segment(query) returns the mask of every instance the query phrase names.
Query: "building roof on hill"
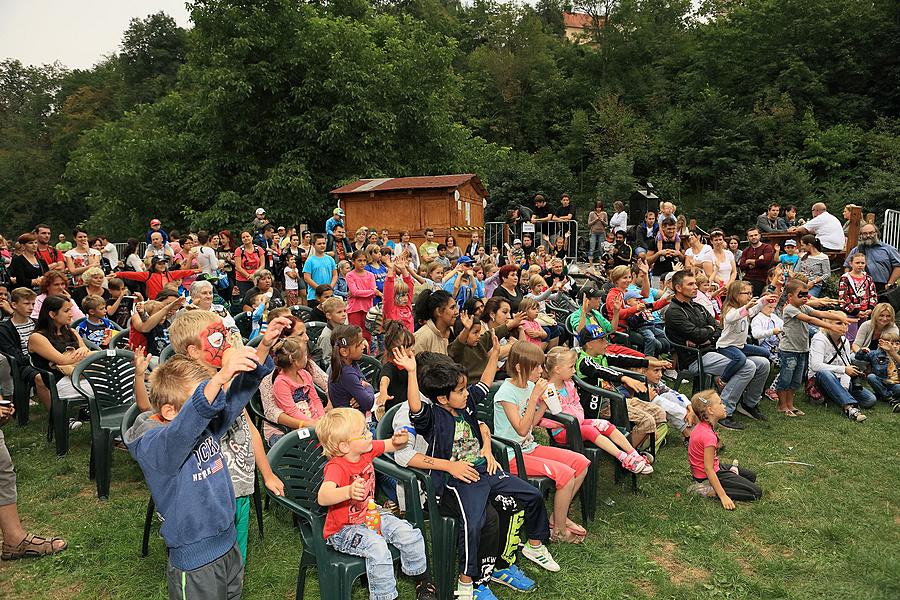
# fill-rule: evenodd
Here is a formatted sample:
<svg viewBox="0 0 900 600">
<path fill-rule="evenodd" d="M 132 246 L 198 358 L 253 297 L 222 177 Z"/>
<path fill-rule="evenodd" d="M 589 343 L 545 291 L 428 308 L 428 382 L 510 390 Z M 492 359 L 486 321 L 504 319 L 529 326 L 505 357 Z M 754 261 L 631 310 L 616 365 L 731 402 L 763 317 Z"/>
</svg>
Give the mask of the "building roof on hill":
<svg viewBox="0 0 900 600">
<path fill-rule="evenodd" d="M 577 28 L 584 29 L 592 27 L 592 18 L 590 14 L 583 13 L 563 12 L 563 16 L 564 26 L 568 28 Z"/>
<path fill-rule="evenodd" d="M 366 192 L 377 192 L 393 190 L 414 189 L 428 189 L 455 188 L 470 182 L 481 194 L 486 195 L 483 185 L 476 174 L 462 174 L 393 178 L 369 179 L 361 179 L 332 190 L 331 193 L 336 195 Z"/>
</svg>

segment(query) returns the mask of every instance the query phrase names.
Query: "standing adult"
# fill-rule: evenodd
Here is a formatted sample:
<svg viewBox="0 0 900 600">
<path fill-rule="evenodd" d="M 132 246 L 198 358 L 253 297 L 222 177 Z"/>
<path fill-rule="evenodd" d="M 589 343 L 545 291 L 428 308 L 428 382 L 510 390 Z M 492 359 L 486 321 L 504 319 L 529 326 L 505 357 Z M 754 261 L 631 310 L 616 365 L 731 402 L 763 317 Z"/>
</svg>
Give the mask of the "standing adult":
<svg viewBox="0 0 900 600">
<path fill-rule="evenodd" d="M 55 247 L 61 252 L 64 253 L 73 248 L 72 242 L 67 241 L 65 234 L 61 233 L 58 236 L 58 242 Z"/>
<path fill-rule="evenodd" d="M 215 235 L 211 236 L 207 231 L 202 230 L 198 232 L 198 238 L 199 248 L 196 255 L 197 264 L 204 275 L 210 276 L 214 276 L 219 268 L 220 262 L 217 257 L 215 248 L 219 237 Z"/>
<path fill-rule="evenodd" d="M 100 239 L 103 245 L 101 252 L 102 257 L 108 261 L 112 269 L 117 269 L 119 265 L 120 259 L 116 245 L 111 242 L 105 233 L 99 236 Z"/>
<path fill-rule="evenodd" d="M 240 233 L 242 245 L 235 250 L 234 259 L 234 263 L 236 274 L 236 283 L 242 299 L 253 286 L 252 278 L 255 273 L 264 266 L 264 251 L 253 243 L 253 239 L 249 231 L 244 231 Z"/>
<path fill-rule="evenodd" d="M 65 270 L 65 259 L 62 252 L 57 249 L 50 244 L 51 234 L 51 230 L 49 226 L 42 223 L 35 227 L 33 232 L 36 236 L 37 240 L 37 256 L 46 263 L 48 270 Z"/>
<path fill-rule="evenodd" d="M 887 286 L 891 285 L 900 279 L 900 253 L 896 248 L 880 241 L 879 229 L 873 224 L 866 223 L 860 230 L 858 245 L 849 252 L 844 264 L 845 269 L 849 267 L 852 258 L 856 253 L 861 253 L 866 256 L 866 270 L 873 280 L 879 293 L 883 292 Z"/>
<path fill-rule="evenodd" d="M 23 287 L 35 290 L 40 287 L 43 275 L 49 270 L 46 262 L 37 255 L 38 247 L 37 236 L 31 232 L 20 235 L 17 241 L 19 245 L 19 254 L 13 255 L 9 269 L 9 274 L 15 283 L 15 287 Z"/>
<path fill-rule="evenodd" d="M 480 234 L 477 232 L 473 232 L 470 238 L 470 241 L 465 250 L 465 255 L 473 259 L 477 259 L 479 252 L 479 248 L 483 248 L 480 239 Z"/>
<path fill-rule="evenodd" d="M 75 247 L 65 253 L 66 264 L 67 270 L 72 277 L 76 277 L 92 266 L 100 266 L 101 253 L 89 246 L 89 237 L 86 231 L 77 227 L 72 234 L 76 243 Z"/>
<path fill-rule="evenodd" d="M 353 252 L 351 245 L 345 234 L 345 229 L 343 225 L 336 225 L 333 229 L 331 234 L 328 238 L 326 246 L 326 252 L 334 259 L 335 263 L 339 263 L 344 260 L 349 260 Z"/>
<path fill-rule="evenodd" d="M 395 250 L 395 255 L 400 256 L 405 252 L 408 256 L 409 264 L 414 273 L 419 271 L 420 261 L 417 248 L 411 241 L 410 233 L 406 230 L 400 231 L 400 241 Z"/>
<path fill-rule="evenodd" d="M 364 251 L 368 244 L 367 238 L 369 230 L 364 226 L 360 226 L 355 232 L 354 238 L 350 245 L 353 252 L 360 251 Z"/>
<path fill-rule="evenodd" d="M 577 239 L 573 234 L 574 228 L 572 223 L 576 218 L 576 209 L 571 203 L 571 197 L 567 194 L 563 194 L 560 201 L 560 206 L 554 210 L 552 220 L 558 223 L 556 233 L 557 237 L 561 235 L 568 238 L 568 255 L 576 260 L 576 249 Z"/>
<path fill-rule="evenodd" d="M 802 237 L 800 242 L 802 253 L 799 260 L 798 271 L 808 277 L 809 295 L 816 298 L 820 297 L 824 281 L 828 279 L 831 273 L 829 257 L 822 252 L 819 243 L 816 237 L 811 234 L 807 234 Z"/>
<path fill-rule="evenodd" d="M 553 220 L 553 214 L 545 198 L 542 194 L 535 194 L 533 210 L 530 220 L 536 226 L 535 234 L 537 239 L 537 243 L 544 243 L 543 236 L 550 236 L 549 224 L 545 230 L 540 223 L 547 223 Z"/>
<path fill-rule="evenodd" d="M 170 245 L 166 244 L 165 239 L 160 231 L 150 234 L 150 242 L 146 249 L 144 256 L 145 267 L 149 267 L 153 258 L 161 259 L 166 257 L 170 259 L 174 259 L 174 251 Z"/>
<path fill-rule="evenodd" d="M 762 242 L 759 230 L 755 227 L 747 230 L 747 234 L 749 245 L 742 253 L 740 260 L 740 267 L 744 275 L 744 280 L 750 282 L 755 296 L 761 296 L 767 282 L 769 268 L 773 265 L 774 255 L 774 249 L 770 244 Z"/>
<path fill-rule="evenodd" d="M 395 249 L 396 245 L 394 241 L 390 240 L 389 230 L 387 228 L 383 228 L 380 233 L 380 236 L 378 242 L 380 246 L 389 248 L 393 251 Z"/>
<path fill-rule="evenodd" d="M 780 204 L 772 202 L 768 207 L 766 212 L 758 216 L 756 224 L 756 228 L 763 233 L 768 233 L 780 231 L 786 231 L 788 227 L 784 219 L 779 217 L 780 209 Z"/>
<path fill-rule="evenodd" d="M 684 264 L 686 269 L 703 268 L 704 262 L 713 262 L 712 247 L 703 243 L 699 233 L 692 231 L 687 235 L 687 247 L 684 253 L 685 257 Z"/>
<path fill-rule="evenodd" d="M 705 373 L 721 376 L 731 363 L 730 359 L 715 351 L 715 344 L 721 334 L 721 328 L 706 309 L 693 301 L 698 291 L 695 276 L 683 270 L 675 273 L 672 282 L 675 297 L 665 312 L 664 317 L 666 336 L 673 344 L 694 347 L 702 352 L 699 361 L 693 352 L 677 349 L 675 353 L 680 368 L 686 368 L 693 373 L 699 372 L 701 361 Z M 722 402 L 726 410 L 726 418 L 719 422 L 722 426 L 732 429 L 745 429 L 745 425 L 732 417 L 736 410 L 757 420 L 767 420 L 758 407 L 770 370 L 769 360 L 759 356 L 748 356 L 746 362 L 727 383 L 721 393 Z"/>
<path fill-rule="evenodd" d="M 844 220 L 843 224 L 842 229 L 845 235 L 848 235 L 849 230 L 851 222 L 852 213 L 854 209 L 862 209 L 862 207 L 854 204 L 849 204 L 844 207 L 842 212 L 842 216 Z M 859 222 L 860 228 L 866 224 L 866 220 L 861 218 Z"/>
<path fill-rule="evenodd" d="M 653 286 L 657 288 L 662 287 L 662 282 L 666 274 L 674 270 L 676 261 L 683 259 L 683 253 L 681 249 L 681 239 L 676 230 L 676 219 L 668 217 L 661 223 L 661 231 L 653 246 L 648 250 L 647 261 L 652 266 Z"/>
<path fill-rule="evenodd" d="M 594 208 L 589 214 L 588 219 L 589 235 L 590 233 L 588 260 L 589 268 L 593 267 L 593 259 L 595 255 L 599 256 L 602 252 L 601 248 L 605 239 L 609 220 L 602 200 L 597 200 Z"/>
<path fill-rule="evenodd" d="M 711 282 L 716 281 L 720 287 L 728 287 L 736 278 L 737 270 L 733 253 L 727 247 L 724 234 L 721 230 L 714 230 L 711 235 L 713 263 L 704 263 L 704 269 Z"/>
<path fill-rule="evenodd" d="M 154 218 L 150 222 L 150 228 L 146 234 L 146 243 L 149 245 L 151 242 L 152 235 L 155 233 L 159 233 L 161 235 L 164 244 L 168 244 L 169 240 L 169 235 L 166 231 L 161 228 L 161 223 L 159 219 Z"/>
<path fill-rule="evenodd" d="M 437 249 L 438 243 L 434 241 L 435 233 L 433 229 L 429 227 L 430 228 L 425 228 L 424 233 L 425 241 L 419 246 L 418 250 L 421 261 L 426 262 L 430 262 L 433 258 L 437 256 Z"/>
<path fill-rule="evenodd" d="M 813 218 L 802 226 L 789 229 L 791 233 L 802 235 L 809 233 L 814 234 L 819 240 L 822 247 L 825 251 L 841 251 L 845 249 L 846 239 L 841 223 L 835 216 L 829 213 L 824 203 L 819 202 L 812 205 L 812 212 Z"/>
<path fill-rule="evenodd" d="M 454 267 L 462 255 L 459 247 L 456 243 L 455 237 L 452 235 L 446 235 L 444 244 L 446 248 L 445 258 L 450 262 L 450 268 Z"/>
<path fill-rule="evenodd" d="M 614 233 L 627 231 L 628 216 L 624 209 L 624 204 L 620 201 L 615 201 L 613 205 L 614 213 L 609 222 L 609 227 Z"/>
<path fill-rule="evenodd" d="M 659 224 L 657 221 L 657 216 L 655 212 L 651 210 L 646 213 L 642 222 L 635 226 L 634 234 L 635 238 L 634 249 L 642 248 L 647 251 L 655 250 L 657 246 L 657 240 L 659 233 Z"/>
</svg>

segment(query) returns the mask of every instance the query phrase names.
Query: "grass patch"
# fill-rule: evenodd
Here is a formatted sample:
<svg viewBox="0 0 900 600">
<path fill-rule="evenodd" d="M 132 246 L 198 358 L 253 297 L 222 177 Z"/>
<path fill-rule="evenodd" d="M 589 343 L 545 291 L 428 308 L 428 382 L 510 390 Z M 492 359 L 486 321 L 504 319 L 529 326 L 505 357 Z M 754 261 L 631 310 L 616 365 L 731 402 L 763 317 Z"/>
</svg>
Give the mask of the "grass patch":
<svg viewBox="0 0 900 600">
<path fill-rule="evenodd" d="M 738 458 L 743 466 L 757 471 L 765 496 L 755 504 L 739 503 L 736 512 L 725 512 L 717 501 L 686 495 L 689 480 L 685 451 L 674 434 L 654 465 L 656 474 L 642 479 L 640 492 L 633 496 L 625 486 L 614 486 L 608 463 L 600 479 L 600 506 L 584 546 L 555 545 L 552 549 L 563 570 L 557 575 L 545 573 L 524 558 L 520 565 L 540 583 L 539 598 L 715 599 L 730 598 L 816 599 L 825 597 L 891 599 L 900 597 L 900 516 L 896 491 L 900 486 L 897 444 L 900 421 L 880 404 L 863 424 L 850 423 L 834 410 L 803 406 L 809 415 L 802 419 L 773 418 L 768 424 L 753 422 L 745 432 L 720 431 L 726 446 L 722 461 Z M 125 452 L 115 451 L 110 501 L 100 502 L 88 473 L 90 438 L 87 426 L 73 432 L 70 455 L 59 459 L 45 440 L 46 413 L 36 408 L 29 427 L 6 426 L 3 430 L 19 476 L 19 510 L 29 531 L 64 536 L 71 546 L 57 557 L 0 564 L 0 597 L 27 600 L 53 598 L 165 598 L 165 548 L 154 529 L 149 557 L 142 559 L 138 553 L 148 493 L 139 468 Z M 252 524 L 244 598 L 293 599 L 301 543 L 286 513 L 273 509 L 266 513 L 264 541 Z M 308 597 L 318 597 L 318 579 L 312 575 L 307 586 Z M 401 578 L 400 598 L 413 598 L 412 586 Z M 781 459 L 812 463 L 813 467 L 765 463 Z M 494 585 L 498 598 L 515 598 L 517 593 Z M 368 597 L 362 586 L 357 586 L 353 598 Z M 775 413 L 766 399 L 766 413 Z M 577 505 L 571 513 L 580 518 Z"/>
</svg>

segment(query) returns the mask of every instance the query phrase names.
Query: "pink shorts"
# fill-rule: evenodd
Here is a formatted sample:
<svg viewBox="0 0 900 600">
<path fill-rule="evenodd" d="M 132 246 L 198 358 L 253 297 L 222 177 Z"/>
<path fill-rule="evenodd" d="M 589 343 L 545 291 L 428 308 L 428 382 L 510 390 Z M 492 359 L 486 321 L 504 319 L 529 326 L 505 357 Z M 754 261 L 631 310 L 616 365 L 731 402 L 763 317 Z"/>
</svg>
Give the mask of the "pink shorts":
<svg viewBox="0 0 900 600">
<path fill-rule="evenodd" d="M 523 455 L 527 476 L 547 476 L 554 480 L 557 489 L 564 487 L 575 477 L 586 471 L 591 462 L 583 455 L 566 449 L 539 445 L 531 452 Z M 510 469 L 513 474 L 517 474 L 516 461 L 510 460 Z"/>
<path fill-rule="evenodd" d="M 600 436 L 609 437 L 615 429 L 614 425 L 608 421 L 603 419 L 585 419 L 580 425 L 582 440 L 585 441 L 593 442 Z M 553 429 L 553 437 L 556 442 L 564 445 L 566 442 L 566 429 Z"/>
</svg>

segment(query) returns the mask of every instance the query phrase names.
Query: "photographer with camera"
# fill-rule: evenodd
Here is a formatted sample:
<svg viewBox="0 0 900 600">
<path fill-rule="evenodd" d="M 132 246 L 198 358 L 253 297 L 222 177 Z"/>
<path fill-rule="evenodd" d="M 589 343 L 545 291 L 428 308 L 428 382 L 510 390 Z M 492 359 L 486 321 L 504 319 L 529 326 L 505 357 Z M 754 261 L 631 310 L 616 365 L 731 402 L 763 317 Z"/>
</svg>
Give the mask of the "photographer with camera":
<svg viewBox="0 0 900 600">
<path fill-rule="evenodd" d="M 843 321 L 837 321 L 834 330 L 819 330 L 811 339 L 809 353 L 809 375 L 813 378 L 818 389 L 827 401 L 832 401 L 839 405 L 850 420 L 860 423 L 868 418 L 859 410 L 873 407 L 876 403 L 876 396 L 862 385 L 865 379 L 863 371 L 865 363 L 854 360 L 850 342 L 846 339 L 847 323 Z"/>
</svg>

